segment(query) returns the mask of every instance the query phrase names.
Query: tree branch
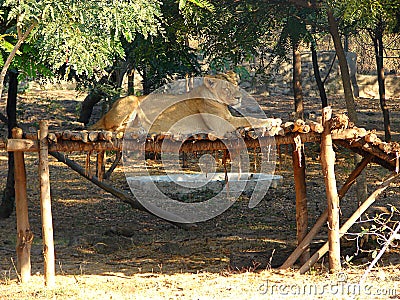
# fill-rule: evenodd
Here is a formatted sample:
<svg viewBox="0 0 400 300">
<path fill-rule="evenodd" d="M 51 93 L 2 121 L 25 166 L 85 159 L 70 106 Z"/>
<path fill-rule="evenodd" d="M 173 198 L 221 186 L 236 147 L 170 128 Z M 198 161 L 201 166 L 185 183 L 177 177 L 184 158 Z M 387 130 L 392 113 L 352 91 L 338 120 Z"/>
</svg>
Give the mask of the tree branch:
<svg viewBox="0 0 400 300">
<path fill-rule="evenodd" d="M 37 23 L 38 22 L 34 21 L 22 36 L 21 38 L 18 38 L 18 40 L 12 51 L 10 53 L 4 65 L 0 74 L 0 99 L 1 101 L 2 92 L 4 84 L 4 80 L 8 69 L 13 59 L 21 46 L 26 39 L 37 24 Z M 20 34 L 20 32 L 18 32 L 18 37 Z"/>
</svg>

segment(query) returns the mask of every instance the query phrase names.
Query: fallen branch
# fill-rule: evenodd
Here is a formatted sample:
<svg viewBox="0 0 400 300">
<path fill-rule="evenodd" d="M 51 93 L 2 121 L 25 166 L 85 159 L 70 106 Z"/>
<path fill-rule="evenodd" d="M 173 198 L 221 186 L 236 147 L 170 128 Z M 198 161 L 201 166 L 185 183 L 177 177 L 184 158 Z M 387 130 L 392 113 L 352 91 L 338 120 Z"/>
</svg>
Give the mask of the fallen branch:
<svg viewBox="0 0 400 300">
<path fill-rule="evenodd" d="M 342 226 L 339 231 L 340 233 L 340 237 L 344 235 L 348 230 L 359 218 L 375 201 L 378 196 L 396 179 L 397 179 L 400 174 L 392 174 L 389 178 L 384 181 L 364 202 Z M 303 274 L 309 270 L 311 266 L 313 266 L 329 249 L 328 241 L 299 269 L 300 274 Z"/>
<path fill-rule="evenodd" d="M 398 225 L 384 245 L 378 254 L 375 258 L 371 263 L 363 275 L 360 280 L 360 285 L 364 285 L 363 284 L 366 278 L 372 269 L 384 253 L 389 246 L 393 241 L 394 239 L 398 238 L 398 235 L 397 234 L 400 230 L 400 222 Z"/>
</svg>

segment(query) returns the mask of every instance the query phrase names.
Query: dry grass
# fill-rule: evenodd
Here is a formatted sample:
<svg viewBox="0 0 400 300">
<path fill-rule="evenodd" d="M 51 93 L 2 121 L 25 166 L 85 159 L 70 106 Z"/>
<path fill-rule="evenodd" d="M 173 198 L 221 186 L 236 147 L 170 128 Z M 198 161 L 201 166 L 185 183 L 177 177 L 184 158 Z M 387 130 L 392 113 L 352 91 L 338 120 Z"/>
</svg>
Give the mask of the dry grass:
<svg viewBox="0 0 400 300">
<path fill-rule="evenodd" d="M 32 252 L 32 278 L 29 284 L 20 285 L 11 259 L 15 260 L 15 215 L 6 220 L 0 220 L 0 299 L 232 299 L 276 299 L 285 298 L 308 299 L 312 298 L 331 299 L 377 299 L 400 298 L 400 257 L 398 252 L 387 253 L 379 267 L 371 273 L 359 294 L 346 295 L 346 289 L 357 289 L 357 284 L 371 258 L 363 257 L 348 264 L 340 275 L 330 275 L 327 271 L 325 262 L 318 264 L 308 275 L 300 275 L 293 271 L 263 270 L 259 272 L 229 272 L 230 254 L 242 251 L 275 251 L 270 263 L 279 265 L 295 247 L 295 202 L 290 157 L 283 148 L 283 156 L 277 167 L 277 173 L 285 178 L 278 189 L 269 191 L 268 196 L 256 208 L 248 210 L 246 196 L 236 202 L 234 206 L 219 217 L 201 224 L 198 230 L 191 232 L 182 230 L 146 214 L 132 210 L 109 195 L 88 183 L 61 164 L 51 160 L 50 165 L 57 271 L 56 287 L 51 289 L 44 288 L 43 269 L 43 258 L 41 254 L 41 230 L 37 175 L 37 154 L 26 154 L 30 220 L 35 237 Z M 79 102 L 65 99 L 74 99 L 72 93 L 58 97 L 40 94 L 43 104 L 37 106 L 37 100 L 31 95 L 19 100 L 27 128 L 36 126 L 38 119 L 51 119 L 53 128 L 64 128 L 64 124 L 74 120 L 75 107 Z M 325 208 L 323 181 L 318 160 L 318 150 L 316 145 L 307 145 L 306 150 L 310 224 L 312 224 Z M 351 170 L 350 156 L 345 152 L 339 152 L 337 158 L 337 178 L 339 187 Z M 285 118 L 285 110 L 291 109 L 291 98 L 268 100 L 263 104 Z M 378 200 L 377 205 L 384 206 L 390 204 L 400 208 L 398 188 L 391 188 Z M 359 205 L 351 189 L 342 206 L 342 220 L 346 219 Z M 387 172 L 372 164 L 367 170 L 370 191 Z M 127 188 L 122 170 L 118 168 L 112 178 L 113 182 L 121 188 Z M 5 185 L 6 165 L 5 153 L 0 153 L 0 175 L 3 179 L 0 188 Z M 373 111 L 371 127 L 376 127 L 380 114 L 378 108 Z M 343 243 L 343 250 L 353 254 L 354 243 Z M 370 103 L 364 102 L 359 111 L 372 111 Z M 318 107 L 319 103 L 309 99 L 306 107 Z M 326 229 L 320 233 L 315 242 L 326 237 Z M 393 130 L 399 130 L 398 119 L 393 121 Z M 84 162 L 84 155 L 73 156 L 79 161 Z M 55 108 L 60 115 L 51 115 Z"/>
<path fill-rule="evenodd" d="M 310 299 L 330 299 L 334 298 L 343 299 L 398 299 L 400 295 L 398 284 L 400 280 L 398 270 L 393 268 L 381 268 L 372 274 L 369 280 L 362 285 L 357 284 L 360 272 L 350 268 L 343 273 L 331 276 L 327 273 L 307 275 L 300 275 L 292 271 L 263 271 L 259 273 L 253 273 L 247 272 L 238 274 L 224 275 L 212 273 L 179 273 L 171 275 L 152 273 L 135 274 L 128 276 L 122 273 L 109 273 L 101 275 L 71 275 L 57 276 L 55 288 L 48 289 L 43 286 L 43 276 L 37 275 L 33 277 L 29 284 L 18 285 L 15 280 L 3 280 L 0 285 L 1 293 L 0 299 L 95 299 L 212 299 L 279 299 L 283 298 Z"/>
</svg>

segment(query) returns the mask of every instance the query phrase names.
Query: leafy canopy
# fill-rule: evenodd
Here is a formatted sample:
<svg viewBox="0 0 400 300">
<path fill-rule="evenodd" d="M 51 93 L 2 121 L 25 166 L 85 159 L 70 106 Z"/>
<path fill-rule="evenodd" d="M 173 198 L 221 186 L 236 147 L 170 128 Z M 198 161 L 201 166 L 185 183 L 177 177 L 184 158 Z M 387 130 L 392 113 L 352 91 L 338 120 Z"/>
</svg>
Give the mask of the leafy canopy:
<svg viewBox="0 0 400 300">
<path fill-rule="evenodd" d="M 53 68 L 57 69 L 66 64 L 80 74 L 86 74 L 90 75 L 99 70 L 112 65 L 115 56 L 124 57 L 124 52 L 120 41 L 122 37 L 128 41 L 132 41 L 138 33 L 145 37 L 158 34 L 160 30 L 160 24 L 162 17 L 160 8 L 161 3 L 154 0 L 106 0 L 86 1 L 64 0 L 60 1 L 48 0 L 4 0 L 0 5 L 4 12 L 3 16 L 9 22 L 14 22 L 15 26 L 11 27 L 8 32 L 20 37 L 30 26 L 34 25 L 34 29 L 26 41 L 37 50 L 39 62 L 45 62 Z"/>
</svg>

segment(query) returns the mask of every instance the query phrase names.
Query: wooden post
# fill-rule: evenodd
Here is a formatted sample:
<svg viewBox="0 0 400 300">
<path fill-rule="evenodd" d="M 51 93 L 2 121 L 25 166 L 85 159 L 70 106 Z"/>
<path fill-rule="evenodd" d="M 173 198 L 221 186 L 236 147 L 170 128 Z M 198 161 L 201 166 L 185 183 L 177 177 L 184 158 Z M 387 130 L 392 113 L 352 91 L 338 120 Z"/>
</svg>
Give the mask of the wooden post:
<svg viewBox="0 0 400 300">
<path fill-rule="evenodd" d="M 378 196 L 393 182 L 400 176 L 399 174 L 393 174 L 381 184 L 378 189 L 375 190 L 352 215 L 343 225 L 340 229 L 339 233 L 339 237 L 343 236 L 349 229 L 361 216 L 375 201 Z M 329 243 L 327 242 L 299 269 L 299 273 L 303 274 L 309 270 L 311 266 L 329 250 Z"/>
<path fill-rule="evenodd" d="M 324 131 L 321 136 L 321 161 L 326 189 L 328 216 L 328 231 L 329 253 L 329 264 L 330 272 L 336 272 L 341 269 L 340 254 L 340 239 L 339 230 L 340 226 L 339 219 L 339 200 L 336 183 L 334 167 L 335 161 L 335 153 L 333 149 L 333 144 L 330 129 L 330 122 L 332 115 L 332 111 L 331 107 L 325 107 L 322 111 L 322 123 L 324 127 Z"/>
<path fill-rule="evenodd" d="M 105 151 L 99 151 L 97 154 L 97 159 L 96 172 L 96 176 L 101 182 L 104 178 L 105 168 Z"/>
<path fill-rule="evenodd" d="M 31 246 L 33 239 L 33 234 L 30 228 L 28 213 L 28 205 L 26 185 L 26 173 L 24 159 L 24 152 L 14 152 L 15 168 L 15 193 L 16 207 L 17 229 L 17 240 L 16 244 L 17 260 L 17 270 L 20 275 L 20 280 L 23 284 L 29 281 L 31 274 L 31 265 L 30 256 Z M 19 127 L 12 130 L 12 138 L 22 139 L 22 131 Z"/>
<path fill-rule="evenodd" d="M 307 197 L 306 196 L 305 163 L 304 146 L 301 141 L 300 135 L 294 138 L 295 143 L 294 148 L 292 155 L 294 178 L 296 197 L 296 213 L 297 235 L 297 244 L 299 245 L 307 234 L 308 224 Z M 310 257 L 310 250 L 308 246 L 307 246 L 299 258 L 301 264 L 305 263 Z"/>
<path fill-rule="evenodd" d="M 282 265 L 279 269 L 286 269 L 292 267 L 295 262 L 306 249 L 308 249 L 310 244 L 312 240 L 318 232 L 321 227 L 325 224 L 328 216 L 328 210 L 326 209 L 321 215 L 313 226 L 308 233 L 297 247 Z M 363 159 L 356 167 L 349 176 L 339 192 L 339 199 L 343 198 L 356 179 L 362 171 L 372 159 L 372 155 L 367 156 L 363 158 Z"/>
<path fill-rule="evenodd" d="M 44 262 L 44 270 L 45 286 L 51 287 L 55 285 L 55 259 L 53 235 L 52 214 L 51 205 L 49 171 L 48 158 L 48 142 L 47 138 L 48 132 L 48 121 L 40 121 L 39 126 L 40 129 L 38 134 L 39 142 L 39 170 L 40 192 L 41 215 L 42 223 L 43 248 Z"/>
</svg>

